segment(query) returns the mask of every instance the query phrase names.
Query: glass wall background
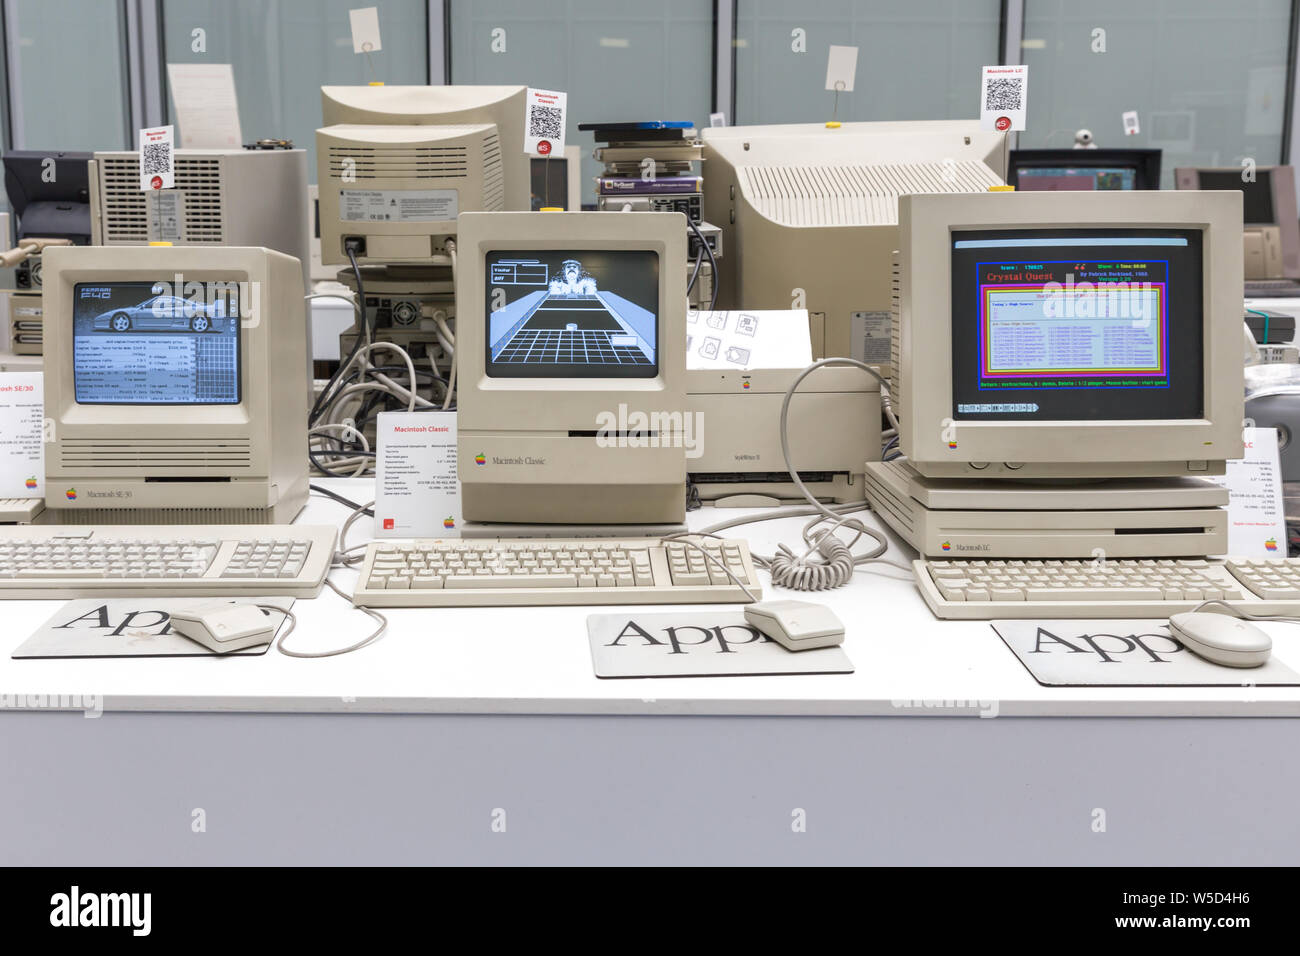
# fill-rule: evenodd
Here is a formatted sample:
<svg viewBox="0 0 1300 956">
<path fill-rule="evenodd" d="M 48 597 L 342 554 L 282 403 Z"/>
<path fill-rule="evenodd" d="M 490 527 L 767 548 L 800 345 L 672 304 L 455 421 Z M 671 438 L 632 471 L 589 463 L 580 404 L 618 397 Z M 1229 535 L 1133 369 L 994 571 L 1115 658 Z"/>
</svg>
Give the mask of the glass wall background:
<svg viewBox="0 0 1300 956">
<path fill-rule="evenodd" d="M 1086 4 L 1064 0 L 1026 0 L 1022 52 L 1029 74 L 1027 130 L 1019 136 L 1022 147 L 1070 147 L 1079 128 L 1091 129 L 1098 147 L 1161 147 L 1163 187 L 1172 188 L 1172 170 L 1178 166 L 1238 165 L 1247 157 L 1262 165 L 1283 160 L 1292 5 L 1288 0 L 1145 0 L 1091 0 Z M 1138 112 L 1140 133 L 1125 137 L 1122 121 L 1124 111 Z"/>
</svg>

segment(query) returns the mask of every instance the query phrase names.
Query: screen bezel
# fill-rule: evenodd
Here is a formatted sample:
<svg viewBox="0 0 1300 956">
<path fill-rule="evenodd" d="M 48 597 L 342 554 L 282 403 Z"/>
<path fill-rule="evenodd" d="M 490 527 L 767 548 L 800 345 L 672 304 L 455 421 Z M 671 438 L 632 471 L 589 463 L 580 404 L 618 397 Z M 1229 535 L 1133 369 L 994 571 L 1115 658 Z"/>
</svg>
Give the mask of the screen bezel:
<svg viewBox="0 0 1300 956">
<path fill-rule="evenodd" d="M 130 402 L 116 401 L 85 401 L 78 397 L 78 382 L 76 360 L 77 331 L 75 327 L 79 288 L 83 286 L 101 285 L 110 287 L 115 286 L 155 284 L 162 281 L 171 284 L 171 279 L 157 278 L 153 279 L 118 279 L 101 282 L 93 280 L 74 280 L 70 286 L 73 307 L 71 321 L 69 363 L 72 387 L 71 392 L 72 401 L 75 406 L 92 408 L 115 407 L 150 408 L 156 407 L 207 408 L 226 408 L 241 406 L 244 400 L 245 356 L 243 322 L 244 296 L 241 290 L 237 311 L 234 319 L 236 323 L 235 336 L 236 340 L 235 397 L 233 401 Z M 192 280 L 205 286 L 230 280 L 213 279 Z"/>
</svg>

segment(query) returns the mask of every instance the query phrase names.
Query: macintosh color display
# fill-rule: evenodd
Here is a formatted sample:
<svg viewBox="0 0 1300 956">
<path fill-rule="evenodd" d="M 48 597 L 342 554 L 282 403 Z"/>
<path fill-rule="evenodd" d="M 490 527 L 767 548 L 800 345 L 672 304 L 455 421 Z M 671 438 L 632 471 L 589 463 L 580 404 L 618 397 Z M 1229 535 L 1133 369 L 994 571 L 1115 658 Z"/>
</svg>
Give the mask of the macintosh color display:
<svg viewBox="0 0 1300 956">
<path fill-rule="evenodd" d="M 954 232 L 952 256 L 953 416 L 957 420 L 1024 421 L 1184 419 L 1203 415 L 1203 337 L 1201 235 L 1194 230 L 1126 230 Z"/>
<path fill-rule="evenodd" d="M 517 377 L 648 378 L 658 375 L 658 253 L 647 251 L 586 250 L 490 251 L 485 257 L 487 343 L 486 370 L 490 377 Z"/>
<path fill-rule="evenodd" d="M 80 404 L 146 405 L 206 405 L 239 404 L 240 398 L 239 292 L 236 282 L 188 283 L 175 291 L 170 281 L 146 282 L 76 283 L 73 292 L 73 371 L 75 400 Z"/>
</svg>

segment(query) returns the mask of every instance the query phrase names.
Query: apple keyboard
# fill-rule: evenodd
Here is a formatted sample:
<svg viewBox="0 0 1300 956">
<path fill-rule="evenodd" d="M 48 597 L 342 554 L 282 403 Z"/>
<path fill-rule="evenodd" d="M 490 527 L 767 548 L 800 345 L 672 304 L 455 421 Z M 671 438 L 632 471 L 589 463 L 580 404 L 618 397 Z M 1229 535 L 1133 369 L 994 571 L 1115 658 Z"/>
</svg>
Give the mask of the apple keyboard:
<svg viewBox="0 0 1300 956">
<path fill-rule="evenodd" d="M 1001 560 L 973 561 L 917 560 L 912 563 L 917 586 L 935 616 L 944 619 L 988 620 L 1011 618 L 1123 618 L 1164 617 L 1194 608 L 1205 600 L 1227 600 L 1253 614 L 1272 616 L 1300 615 L 1300 558 L 1228 559 L 1159 559 L 1069 560 Z"/>
<path fill-rule="evenodd" d="M 363 558 L 354 603 L 369 607 L 448 607 L 471 606 L 684 604 L 749 602 L 750 598 L 728 575 L 727 569 L 748 587 L 756 599 L 761 593 L 747 543 L 736 539 L 692 538 L 711 555 L 680 541 L 658 539 L 529 539 L 438 539 L 370 542 Z"/>
<path fill-rule="evenodd" d="M 174 526 L 21 526 L 0 528 L 0 599 L 66 599 L 84 597 L 207 597 L 279 595 L 307 598 L 317 597 L 333 560 L 336 534 L 333 526 L 286 525 L 178 527 Z"/>
</svg>

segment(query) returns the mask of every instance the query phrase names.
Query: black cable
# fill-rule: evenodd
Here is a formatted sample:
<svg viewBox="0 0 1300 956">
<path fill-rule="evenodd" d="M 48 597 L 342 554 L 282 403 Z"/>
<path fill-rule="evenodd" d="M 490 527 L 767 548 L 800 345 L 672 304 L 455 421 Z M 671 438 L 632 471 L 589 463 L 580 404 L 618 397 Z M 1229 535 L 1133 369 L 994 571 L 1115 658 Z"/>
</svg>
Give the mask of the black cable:
<svg viewBox="0 0 1300 956">
<path fill-rule="evenodd" d="M 687 290 L 687 295 L 689 296 L 695 285 L 704 257 L 703 248 L 697 250 L 691 275 L 688 282 Z"/>
<path fill-rule="evenodd" d="M 718 287 L 718 270 L 713 252 L 695 222 L 688 213 L 687 218 L 689 226 L 704 249 L 710 262 L 712 274 L 711 293 L 709 312 L 714 311 Z"/>
<path fill-rule="evenodd" d="M 323 496 L 330 498 L 354 511 L 359 511 L 368 517 L 373 517 L 373 510 L 349 499 L 344 496 L 322 486 L 314 484 L 310 484 L 308 489 Z"/>
<path fill-rule="evenodd" d="M 309 415 L 308 428 L 314 427 L 327 403 L 327 399 L 335 388 L 341 373 L 353 360 L 363 347 L 363 343 L 372 337 L 368 313 L 366 309 L 362 276 L 355 255 L 354 242 L 349 242 L 346 246 L 346 251 L 354 273 L 357 284 L 358 318 L 359 318 L 358 333 L 352 349 L 346 358 L 340 362 L 339 366 L 318 397 Z"/>
</svg>

